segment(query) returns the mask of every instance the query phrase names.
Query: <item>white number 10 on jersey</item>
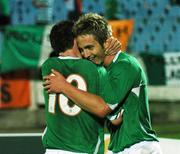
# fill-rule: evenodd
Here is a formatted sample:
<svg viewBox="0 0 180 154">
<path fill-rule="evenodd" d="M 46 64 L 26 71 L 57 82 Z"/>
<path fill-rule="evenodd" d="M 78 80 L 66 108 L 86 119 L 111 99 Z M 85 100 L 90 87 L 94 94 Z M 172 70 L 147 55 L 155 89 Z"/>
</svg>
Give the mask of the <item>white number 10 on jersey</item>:
<svg viewBox="0 0 180 154">
<path fill-rule="evenodd" d="M 69 99 L 65 96 L 66 95 L 60 94 L 58 100 L 59 106 L 60 108 L 63 113 L 70 116 L 74 116 L 78 114 L 81 110 L 81 108 L 74 104 L 75 105 L 70 106 L 68 103 Z M 87 86 L 85 81 L 81 76 L 76 74 L 71 74 L 73 75 L 68 76 L 66 80 L 68 81 L 66 82 L 73 83 L 71 82 L 76 82 L 77 86 L 77 88 L 83 90 L 83 91 L 87 91 Z M 48 110 L 49 112 L 54 114 L 55 113 L 56 99 L 57 94 L 49 94 L 49 101 L 48 105 L 49 103 Z"/>
</svg>

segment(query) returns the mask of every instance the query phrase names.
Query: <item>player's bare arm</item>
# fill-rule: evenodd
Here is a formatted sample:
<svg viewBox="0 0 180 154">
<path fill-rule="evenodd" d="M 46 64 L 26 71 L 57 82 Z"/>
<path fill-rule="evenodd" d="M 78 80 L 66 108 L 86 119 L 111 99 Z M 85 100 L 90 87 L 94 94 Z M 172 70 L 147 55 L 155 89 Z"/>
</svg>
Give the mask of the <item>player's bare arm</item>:
<svg viewBox="0 0 180 154">
<path fill-rule="evenodd" d="M 68 83 L 62 74 L 54 70 L 52 70 L 53 76 L 52 74 L 44 77 L 43 79 L 45 80 L 43 86 L 44 84 L 44 87 L 47 91 L 49 93 L 63 93 L 65 94 L 71 99 L 80 107 L 89 112 L 96 115 L 96 116 L 104 118 L 106 116 L 112 111 L 102 98 L 96 95 L 80 90 Z M 123 120 L 122 117 L 123 112 L 121 112 L 118 117 L 117 119 L 111 120 L 111 122 L 112 124 L 117 126 L 117 125 L 121 124 L 122 120 Z M 98 108 L 97 106 L 98 104 Z"/>
<path fill-rule="evenodd" d="M 43 84 L 48 93 L 63 93 L 69 98 L 77 104 L 78 106 L 87 111 L 94 114 L 99 117 L 104 117 L 112 111 L 109 107 L 100 96 L 95 95 L 81 90 L 75 87 L 68 83 L 64 77 L 58 72 L 54 70 L 52 70 L 53 76 L 51 75 L 45 76 L 43 79 L 45 80 L 44 84 Z"/>
</svg>

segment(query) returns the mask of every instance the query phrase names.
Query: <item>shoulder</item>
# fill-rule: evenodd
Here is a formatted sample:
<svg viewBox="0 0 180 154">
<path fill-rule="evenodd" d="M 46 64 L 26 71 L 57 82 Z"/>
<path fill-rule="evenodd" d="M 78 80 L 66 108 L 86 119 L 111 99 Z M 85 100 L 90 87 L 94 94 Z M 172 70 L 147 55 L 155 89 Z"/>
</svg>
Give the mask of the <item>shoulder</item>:
<svg viewBox="0 0 180 154">
<path fill-rule="evenodd" d="M 86 66 L 95 67 L 96 67 L 96 65 L 90 61 L 85 59 L 80 59 L 79 58 L 78 63 L 82 65 L 82 64 Z"/>
<path fill-rule="evenodd" d="M 77 70 L 78 68 L 85 71 L 85 72 L 92 71 L 97 71 L 97 66 L 95 64 L 88 60 L 84 59 L 80 59 L 76 62 L 76 66 Z"/>
<path fill-rule="evenodd" d="M 53 63 L 58 60 L 58 57 L 51 57 L 46 60 L 45 61 L 42 65 L 42 67 L 44 67 L 52 63 Z"/>
<path fill-rule="evenodd" d="M 58 57 L 53 57 L 49 58 L 43 63 L 41 67 L 41 71 L 43 75 L 46 75 L 50 73 L 52 68 L 54 68 L 54 66 L 56 66 L 58 62 Z"/>
<path fill-rule="evenodd" d="M 75 70 L 81 74 L 81 75 L 86 76 L 86 77 L 92 79 L 90 80 L 94 79 L 96 80 L 97 79 L 102 78 L 103 75 L 104 77 L 106 73 L 106 69 L 104 67 L 100 66 L 98 66 L 90 61 L 83 59 L 81 61 L 80 59 L 78 63 L 77 64 L 75 69 L 77 69 Z"/>
<path fill-rule="evenodd" d="M 56 69 L 57 66 L 61 66 L 64 62 L 64 60 L 59 58 L 60 57 L 51 57 L 49 58 L 42 64 L 41 69 L 48 67 L 55 67 Z"/>
<path fill-rule="evenodd" d="M 121 53 L 121 57 L 120 55 L 117 61 L 116 66 L 117 67 L 119 67 L 125 69 L 129 69 L 127 70 L 132 69 L 139 70 L 141 68 L 139 62 L 138 61 L 134 56 L 127 53 Z"/>
</svg>

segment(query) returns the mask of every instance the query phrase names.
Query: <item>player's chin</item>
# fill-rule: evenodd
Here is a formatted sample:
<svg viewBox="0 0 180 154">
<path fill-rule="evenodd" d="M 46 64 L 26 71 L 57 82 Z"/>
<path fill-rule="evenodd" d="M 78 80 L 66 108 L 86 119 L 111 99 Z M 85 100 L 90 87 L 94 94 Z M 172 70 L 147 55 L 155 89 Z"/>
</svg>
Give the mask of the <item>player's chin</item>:
<svg viewBox="0 0 180 154">
<path fill-rule="evenodd" d="M 92 60 L 92 62 L 98 65 L 100 65 L 102 62 L 99 60 Z"/>
</svg>

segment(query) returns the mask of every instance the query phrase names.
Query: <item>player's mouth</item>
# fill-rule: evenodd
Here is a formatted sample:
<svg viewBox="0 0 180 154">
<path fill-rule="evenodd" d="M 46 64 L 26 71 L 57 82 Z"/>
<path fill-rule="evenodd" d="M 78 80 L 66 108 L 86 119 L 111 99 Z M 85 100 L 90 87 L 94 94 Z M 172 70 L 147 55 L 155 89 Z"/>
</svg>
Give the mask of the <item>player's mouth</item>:
<svg viewBox="0 0 180 154">
<path fill-rule="evenodd" d="M 96 57 L 97 56 L 93 55 L 87 58 L 89 59 L 87 60 L 94 61 Z"/>
<path fill-rule="evenodd" d="M 91 56 L 87 59 L 89 60 L 96 64 L 99 64 L 97 65 L 101 64 L 101 62 L 99 58 L 97 56 L 93 55 L 94 56 Z"/>
</svg>

